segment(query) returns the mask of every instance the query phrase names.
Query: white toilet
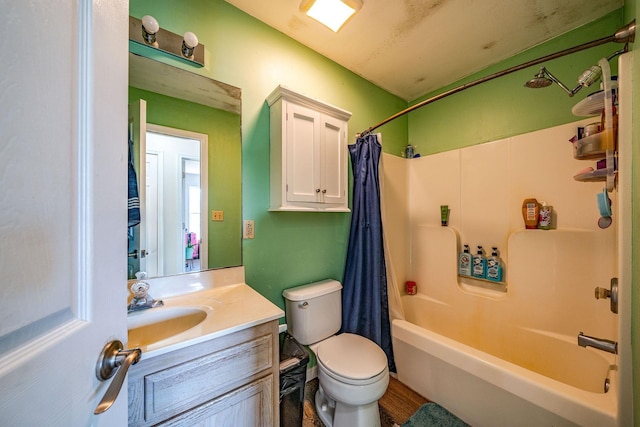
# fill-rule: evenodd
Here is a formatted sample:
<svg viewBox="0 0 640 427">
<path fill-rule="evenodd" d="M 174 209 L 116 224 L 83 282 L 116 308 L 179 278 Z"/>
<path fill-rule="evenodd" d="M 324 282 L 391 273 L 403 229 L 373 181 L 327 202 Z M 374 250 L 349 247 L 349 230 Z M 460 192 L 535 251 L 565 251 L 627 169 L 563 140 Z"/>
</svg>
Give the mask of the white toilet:
<svg viewBox="0 0 640 427">
<path fill-rule="evenodd" d="M 341 284 L 334 280 L 325 280 L 320 282 L 288 289 L 283 292 L 286 302 L 286 313 L 289 333 L 301 344 L 309 345 L 316 356 L 318 365 L 319 388 L 315 398 L 316 409 L 323 423 L 328 427 L 380 427 L 378 400 L 386 391 L 389 381 L 389 374 L 386 355 L 380 347 L 370 340 L 361 336 L 348 333 L 333 335 L 340 330 L 342 318 Z"/>
</svg>

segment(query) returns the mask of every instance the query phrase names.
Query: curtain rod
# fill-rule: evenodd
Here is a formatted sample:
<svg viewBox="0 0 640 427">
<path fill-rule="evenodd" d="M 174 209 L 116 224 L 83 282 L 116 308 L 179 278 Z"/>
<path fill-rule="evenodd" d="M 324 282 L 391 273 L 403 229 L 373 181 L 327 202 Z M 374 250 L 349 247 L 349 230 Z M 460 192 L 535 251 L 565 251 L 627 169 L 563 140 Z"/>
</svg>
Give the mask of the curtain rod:
<svg viewBox="0 0 640 427">
<path fill-rule="evenodd" d="M 422 101 L 395 114 L 363 131 L 360 135 L 363 136 L 369 134 L 377 128 L 426 105 L 449 96 L 480 84 L 503 76 L 541 63 L 604 44 L 612 42 L 625 43 L 634 42 L 636 24 L 635 18 L 633 21 L 621 28 L 612 35 L 576 46 L 532 60 L 526 62 L 461 85 Z M 625 44 L 625 52 L 627 47 Z"/>
</svg>

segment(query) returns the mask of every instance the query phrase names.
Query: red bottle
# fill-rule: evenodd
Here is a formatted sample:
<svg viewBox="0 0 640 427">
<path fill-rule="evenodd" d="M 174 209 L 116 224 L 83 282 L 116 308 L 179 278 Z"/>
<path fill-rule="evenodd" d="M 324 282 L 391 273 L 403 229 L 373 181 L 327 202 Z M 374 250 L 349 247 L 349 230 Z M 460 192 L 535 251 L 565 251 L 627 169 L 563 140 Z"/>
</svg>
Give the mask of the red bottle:
<svg viewBox="0 0 640 427">
<path fill-rule="evenodd" d="M 406 284 L 406 291 L 408 295 L 415 295 L 417 292 L 417 287 L 416 282 L 412 281 L 407 281 Z"/>
</svg>

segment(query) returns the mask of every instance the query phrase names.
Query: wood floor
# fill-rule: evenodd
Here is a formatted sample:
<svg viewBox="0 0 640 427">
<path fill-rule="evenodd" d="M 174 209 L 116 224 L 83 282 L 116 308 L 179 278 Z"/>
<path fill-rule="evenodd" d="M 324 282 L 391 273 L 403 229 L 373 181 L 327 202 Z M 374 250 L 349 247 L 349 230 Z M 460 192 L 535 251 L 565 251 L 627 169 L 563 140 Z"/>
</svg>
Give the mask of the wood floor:
<svg viewBox="0 0 640 427">
<path fill-rule="evenodd" d="M 420 406 L 429 401 L 407 387 L 395 378 L 390 377 L 389 385 L 385 394 L 379 401 L 381 423 L 381 427 L 392 427 L 395 425 L 402 425 Z M 317 378 L 308 382 L 305 388 L 305 399 L 304 406 L 303 427 L 324 427 L 315 411 L 314 396 L 318 386 L 318 380 Z"/>
<path fill-rule="evenodd" d="M 378 402 L 382 411 L 389 415 L 394 422 L 400 425 L 408 420 L 423 404 L 429 401 L 394 378 L 390 377 L 389 385 L 386 392 Z"/>
</svg>

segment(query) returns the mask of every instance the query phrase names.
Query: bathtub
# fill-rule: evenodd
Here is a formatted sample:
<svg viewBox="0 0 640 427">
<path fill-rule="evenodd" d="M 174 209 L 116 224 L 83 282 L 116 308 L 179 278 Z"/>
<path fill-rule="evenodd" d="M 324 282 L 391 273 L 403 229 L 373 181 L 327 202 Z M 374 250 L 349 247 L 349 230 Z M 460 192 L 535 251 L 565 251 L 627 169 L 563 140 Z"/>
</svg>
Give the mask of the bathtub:
<svg viewBox="0 0 640 427">
<path fill-rule="evenodd" d="M 588 426 L 601 427 L 616 426 L 618 388 L 615 356 L 595 349 L 578 347 L 575 336 L 565 336 L 543 330 L 520 326 L 513 322 L 504 322 L 497 327 L 482 325 L 480 315 L 467 325 L 459 323 L 471 317 L 462 315 L 446 303 L 422 294 L 402 297 L 405 320 L 392 320 L 392 340 L 399 380 L 425 397 L 438 403 L 474 427 L 525 426 Z"/>
</svg>

